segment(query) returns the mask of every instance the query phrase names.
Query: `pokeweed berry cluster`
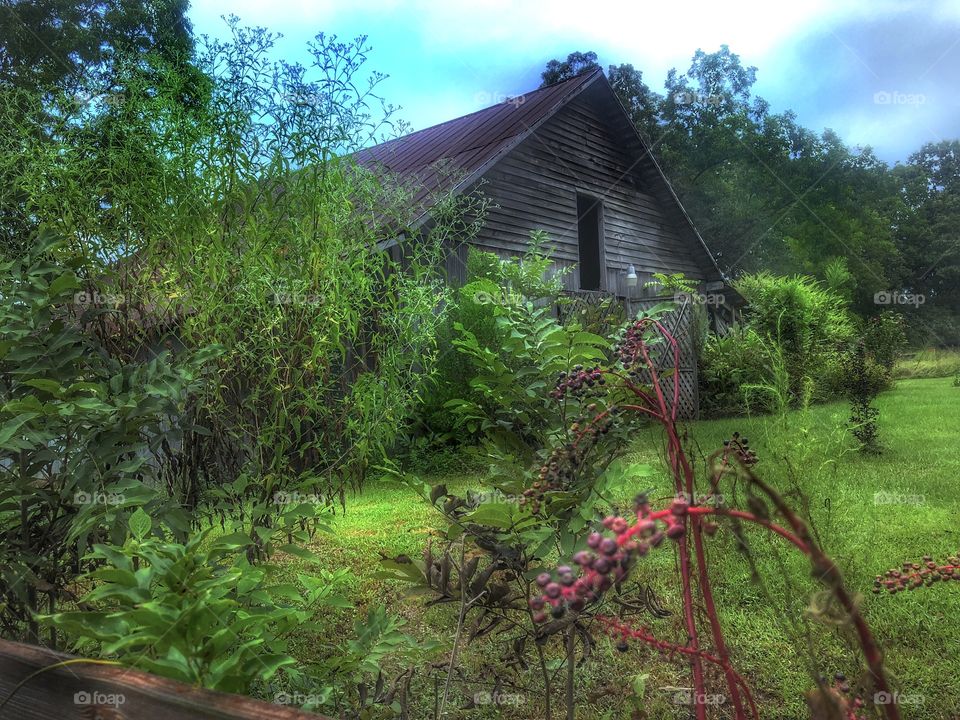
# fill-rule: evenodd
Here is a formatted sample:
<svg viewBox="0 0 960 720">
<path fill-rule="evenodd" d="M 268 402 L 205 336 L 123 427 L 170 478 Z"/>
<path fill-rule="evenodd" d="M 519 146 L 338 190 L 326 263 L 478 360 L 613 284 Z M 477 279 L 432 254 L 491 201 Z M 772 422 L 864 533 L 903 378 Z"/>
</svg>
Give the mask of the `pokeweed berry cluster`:
<svg viewBox="0 0 960 720">
<path fill-rule="evenodd" d="M 561 400 L 568 395 L 581 398 L 590 395 L 597 395 L 601 393 L 606 381 L 600 368 L 597 367 L 586 369 L 581 365 L 576 365 L 569 373 L 564 371 L 559 373 L 556 385 L 549 395 L 554 399 Z"/>
<path fill-rule="evenodd" d="M 649 342 L 646 333 L 651 324 L 649 319 L 640 319 L 627 328 L 615 347 L 616 356 L 625 369 L 629 369 L 640 364 L 643 357 L 644 348 Z"/>
<path fill-rule="evenodd" d="M 536 623 L 546 622 L 548 615 L 560 619 L 569 611 L 580 613 L 588 604 L 595 602 L 606 591 L 626 578 L 631 566 L 637 558 L 645 556 L 651 549 L 661 546 L 665 538 L 678 540 L 684 536 L 689 505 L 686 499 L 676 498 L 668 510 L 652 513 L 646 495 L 639 495 L 635 500 L 636 522 L 631 525 L 624 518 L 611 515 L 603 519 L 603 527 L 615 535 L 611 537 L 599 532 L 592 532 L 587 539 L 588 550 L 578 551 L 571 559 L 580 570 L 578 575 L 570 565 L 559 565 L 554 573 L 542 572 L 535 580 L 543 593 L 528 600 Z"/>
<path fill-rule="evenodd" d="M 759 459 L 756 454 L 756 452 L 749 447 L 749 442 L 747 438 L 741 436 L 739 432 L 734 432 L 730 440 L 724 440 L 723 444 L 725 451 L 734 452 L 742 464 L 748 467 L 755 465 Z"/>
<path fill-rule="evenodd" d="M 568 486 L 574 479 L 584 459 L 603 436 L 609 433 L 618 412 L 616 408 L 607 413 L 595 417 L 598 408 L 594 402 L 584 408 L 590 419 L 582 415 L 571 425 L 570 430 L 573 440 L 553 449 L 547 459 L 539 470 L 538 476 L 530 488 L 525 490 L 520 500 L 521 505 L 528 505 L 533 513 L 538 513 L 546 492 L 561 490 Z"/>
<path fill-rule="evenodd" d="M 884 575 L 877 575 L 874 580 L 873 593 L 879 593 L 885 589 L 892 594 L 905 590 L 911 590 L 926 586 L 930 586 L 942 581 L 960 581 L 960 550 L 957 555 L 948 557 L 946 564 L 941 564 L 933 560 L 932 556 L 924 556 L 922 563 L 905 563 L 899 568 L 894 568 L 886 571 Z"/>
<path fill-rule="evenodd" d="M 865 702 L 858 694 L 854 693 L 844 673 L 835 673 L 832 684 L 826 685 L 826 679 L 821 677 L 821 681 L 831 696 L 828 707 L 833 708 L 840 713 L 843 720 L 867 720 L 867 716 L 864 712 Z"/>
</svg>

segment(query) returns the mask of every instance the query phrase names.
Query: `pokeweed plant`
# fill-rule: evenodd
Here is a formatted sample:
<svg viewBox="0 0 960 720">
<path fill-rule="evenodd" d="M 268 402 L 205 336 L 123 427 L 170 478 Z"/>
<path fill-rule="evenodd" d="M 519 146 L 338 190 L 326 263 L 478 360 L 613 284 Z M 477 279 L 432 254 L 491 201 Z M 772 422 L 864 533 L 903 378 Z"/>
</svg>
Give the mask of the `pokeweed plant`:
<svg viewBox="0 0 960 720">
<path fill-rule="evenodd" d="M 890 693 L 881 653 L 860 611 L 855 597 L 846 589 L 839 569 L 817 544 L 808 526 L 777 491 L 752 471 L 756 458 L 746 440 L 736 436 L 708 458 L 709 487 L 702 496 L 697 493 L 694 466 L 685 449 L 676 423 L 680 388 L 670 381 L 671 373 L 660 374 L 658 361 L 665 353 L 679 367 L 680 346 L 659 320 L 644 317 L 628 328 L 617 349 L 618 366 L 582 370 L 560 382 L 554 394 L 574 393 L 588 380 L 604 377 L 631 397 L 596 413 L 577 430 L 574 440 L 541 469 L 541 482 L 531 495 L 542 504 L 580 478 L 584 460 L 597 437 L 626 415 L 648 416 L 661 425 L 667 438 L 667 460 L 677 497 L 666 507 L 655 508 L 644 493 L 637 496 L 631 516 L 608 515 L 603 521 L 604 532 L 596 531 L 587 538 L 588 548 L 573 555 L 572 561 L 535 578 L 539 589 L 528 601 L 544 636 L 562 632 L 593 616 L 625 651 L 633 638 L 668 656 L 686 657 L 690 665 L 695 699 L 706 697 L 709 665 L 722 674 L 735 718 L 759 717 L 752 688 L 734 666 L 718 613 L 706 557 L 706 538 L 718 531 L 720 520 L 728 523 L 739 549 L 747 551 L 746 524 L 755 525 L 778 536 L 809 558 L 812 573 L 834 606 L 837 622 L 850 628 L 862 652 L 865 669 L 863 684 L 874 693 Z M 671 544 L 676 550 L 686 642 L 675 642 L 658 637 L 648 628 L 595 612 L 598 603 L 611 591 L 623 585 L 646 555 Z M 807 699 L 812 709 L 826 717 L 859 718 L 862 702 L 857 695 L 843 693 L 818 675 Z M 728 484 L 740 484 L 749 492 L 746 510 L 728 505 L 723 491 Z M 880 711 L 888 718 L 900 717 L 895 704 L 885 704 Z M 700 720 L 708 716 L 704 703 L 694 700 L 694 714 Z"/>
<path fill-rule="evenodd" d="M 505 666 L 491 670 L 493 689 L 509 689 L 516 681 L 512 674 L 531 663 L 539 668 L 545 690 L 545 713 L 550 718 L 554 669 L 542 646 L 544 638 L 532 620 L 526 601 L 547 556 L 570 553 L 608 502 L 608 489 L 628 478 L 639 478 L 654 472 L 647 466 L 618 459 L 633 428 L 626 423 L 610 425 L 593 436 L 592 452 L 581 454 L 582 466 L 576 480 L 544 501 L 537 496 L 547 481 L 541 468 L 555 467 L 561 454 L 572 452 L 579 428 L 619 394 L 605 386 L 606 378 L 583 368 L 607 362 L 611 345 L 574 328 L 565 328 L 530 304 L 516 309 L 516 315 L 501 310 L 497 318 L 514 336 L 510 344 L 527 363 L 520 383 L 511 384 L 510 366 L 490 349 L 471 345 L 468 351 L 479 354 L 496 370 L 503 383 L 478 382 L 495 402 L 496 416 L 479 416 L 481 408 L 476 405 L 478 428 L 488 434 L 488 454 L 498 459 L 483 490 L 452 493 L 443 485 L 431 486 L 410 474 L 395 475 L 444 515 L 447 527 L 442 536 L 427 544 L 422 559 L 403 556 L 383 559 L 381 576 L 408 582 L 429 593 L 429 604 L 458 603 L 457 639 L 452 657 L 457 655 L 459 646 L 491 635 L 503 638 Z M 527 436 L 525 453 L 516 450 L 522 441 L 510 442 L 519 432 L 510 421 L 510 408 L 529 408 L 543 428 L 537 436 Z M 634 609 L 660 611 L 649 587 L 639 584 L 617 599 Z M 533 313 L 549 338 L 549 343 L 538 336 L 522 341 L 523 319 Z M 575 629 L 588 656 L 592 643 L 583 627 Z M 443 702 L 456 665 L 453 661 L 444 681 Z M 656 317 L 671 309 L 665 304 L 649 311 Z M 559 380 L 569 393 L 550 390 Z M 530 358 L 548 358 L 544 368 Z M 570 352 L 579 340 L 583 349 Z M 568 653 L 569 666 L 576 660 Z"/>
</svg>

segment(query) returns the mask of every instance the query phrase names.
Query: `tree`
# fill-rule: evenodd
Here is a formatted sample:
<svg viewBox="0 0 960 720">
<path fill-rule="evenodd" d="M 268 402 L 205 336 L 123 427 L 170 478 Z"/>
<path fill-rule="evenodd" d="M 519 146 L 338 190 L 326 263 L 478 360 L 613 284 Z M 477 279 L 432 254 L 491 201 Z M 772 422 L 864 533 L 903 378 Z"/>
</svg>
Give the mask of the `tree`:
<svg viewBox="0 0 960 720">
<path fill-rule="evenodd" d="M 158 197 L 151 189 L 173 179 L 167 173 L 173 156 L 159 152 L 170 132 L 189 134 L 188 124 L 201 125 L 210 81 L 191 61 L 193 43 L 183 1 L 133 2 L 114 0 L 82 4 L 51 0 L 36 3 L 6 2 L 0 11 L 0 256 L 15 257 L 25 251 L 22 242 L 36 231 L 40 217 L 55 223 L 69 242 L 80 233 L 89 239 L 116 237 L 115 228 L 122 227 L 129 239 L 142 234 L 156 213 L 143 200 Z M 107 248 L 90 256 L 116 257 L 116 248 Z"/>
<path fill-rule="evenodd" d="M 26 89 L 61 90 L 67 92 L 89 91 L 91 79 L 96 78 L 103 89 L 107 89 L 120 72 L 120 65 L 131 56 L 144 57 L 149 53 L 159 53 L 167 62 L 184 62 L 192 48 L 191 26 L 186 17 L 188 0 L 161 0 L 154 2 L 139 0 L 98 0 L 82 3 L 65 0 L 37 0 L 30 2 L 5 0 L 0 7 L 0 84 Z"/>
<path fill-rule="evenodd" d="M 541 74 L 542 82 L 540 87 L 543 87 L 570 79 L 600 67 L 597 61 L 597 56 L 595 52 L 591 51 L 584 53 L 577 51 L 568 54 L 566 61 L 550 60 L 547 64 L 545 69 Z"/>
</svg>

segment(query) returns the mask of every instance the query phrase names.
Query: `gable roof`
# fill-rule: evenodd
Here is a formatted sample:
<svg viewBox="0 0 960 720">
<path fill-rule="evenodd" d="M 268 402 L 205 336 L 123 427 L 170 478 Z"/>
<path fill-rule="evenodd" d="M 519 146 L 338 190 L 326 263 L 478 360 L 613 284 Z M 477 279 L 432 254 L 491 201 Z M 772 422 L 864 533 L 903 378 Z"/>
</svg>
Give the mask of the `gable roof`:
<svg viewBox="0 0 960 720">
<path fill-rule="evenodd" d="M 599 67 L 579 76 L 513 97 L 495 105 L 357 152 L 353 157 L 361 166 L 386 172 L 411 185 L 413 205 L 424 208 L 412 225 L 414 229 L 423 224 L 429 217 L 429 198 L 437 192 L 451 191 L 458 193 L 470 187 L 500 159 L 522 142 L 559 111 L 589 87 L 602 86 L 616 108 L 614 126 L 623 136 L 624 144 L 652 169 L 660 182 L 664 201 L 673 205 L 692 240 L 702 248 L 720 279 L 724 276 L 665 175 Z M 395 244 L 395 240 L 380 245 L 385 248 Z"/>
</svg>

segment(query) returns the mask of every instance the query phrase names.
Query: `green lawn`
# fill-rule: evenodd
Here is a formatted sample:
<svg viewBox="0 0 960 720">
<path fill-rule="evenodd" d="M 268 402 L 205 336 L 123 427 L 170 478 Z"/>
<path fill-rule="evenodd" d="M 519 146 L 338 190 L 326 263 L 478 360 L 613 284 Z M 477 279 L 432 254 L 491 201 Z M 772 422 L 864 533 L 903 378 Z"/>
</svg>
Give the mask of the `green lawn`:
<svg viewBox="0 0 960 720">
<path fill-rule="evenodd" d="M 861 596 L 863 611 L 886 654 L 889 671 L 899 689 L 921 703 L 900 706 L 903 718 L 944 719 L 960 718 L 960 582 L 890 596 L 871 593 L 873 577 L 907 560 L 918 561 L 928 553 L 941 560 L 960 548 L 960 389 L 945 379 L 904 380 L 880 398 L 880 429 L 885 451 L 880 457 L 865 457 L 853 450 L 844 428 L 848 410 L 842 403 L 827 404 L 783 418 L 756 417 L 690 423 L 690 441 L 702 458 L 736 430 L 747 436 L 761 459 L 755 470 L 798 505 L 805 499 L 821 542 L 843 571 L 849 588 Z M 751 532 L 751 542 L 765 591 L 751 581 L 748 566 L 723 531 L 710 541 L 710 561 L 718 603 L 737 666 L 756 691 L 764 718 L 809 718 L 802 694 L 811 686 L 808 665 L 812 658 L 824 675 L 840 671 L 855 678 L 856 659 L 840 633 L 825 622 L 817 624 L 808 651 L 798 654 L 796 639 L 785 639 L 784 632 L 807 610 L 813 590 L 806 560 L 761 532 Z M 356 576 L 350 593 L 360 609 L 379 601 L 406 617 L 417 634 L 451 642 L 455 625 L 452 606 L 424 609 L 422 597 L 407 597 L 400 583 L 375 579 L 377 553 L 418 555 L 438 518 L 419 498 L 397 486 L 373 482 L 347 502 L 347 512 L 333 521 L 334 533 L 318 537 L 315 543 L 334 567 L 350 566 Z M 683 661 L 662 661 L 645 648 L 633 648 L 625 655 L 613 653 L 607 640 L 600 638 L 593 660 L 578 671 L 579 718 L 628 716 L 624 702 L 626 677 L 647 672 L 648 718 L 686 718 L 683 709 L 667 702 L 662 687 L 688 685 Z M 645 620 L 661 636 L 679 638 L 680 602 L 672 583 L 674 556 L 663 551 L 638 566 L 637 577 L 652 584 L 673 616 L 664 620 Z M 476 645 L 465 650 L 460 664 L 467 676 L 484 679 L 484 663 L 498 662 L 495 647 Z M 652 429 L 639 435 L 631 450 L 638 460 L 660 465 L 662 438 Z M 543 717 L 532 693 L 520 706 L 504 711 L 503 717 Z M 353 616 L 348 610 L 329 619 L 332 632 L 346 631 Z M 665 473 L 651 480 L 655 496 L 669 496 L 672 487 Z M 421 684 L 422 718 L 430 714 L 433 685 Z M 479 476 L 442 478 L 453 486 L 480 485 Z M 449 717 L 497 717 L 480 711 L 454 711 Z M 623 487 L 617 493 L 625 503 L 639 488 Z M 455 688 L 453 708 L 461 706 L 465 691 Z M 522 680 L 537 684 L 533 671 Z"/>
</svg>

